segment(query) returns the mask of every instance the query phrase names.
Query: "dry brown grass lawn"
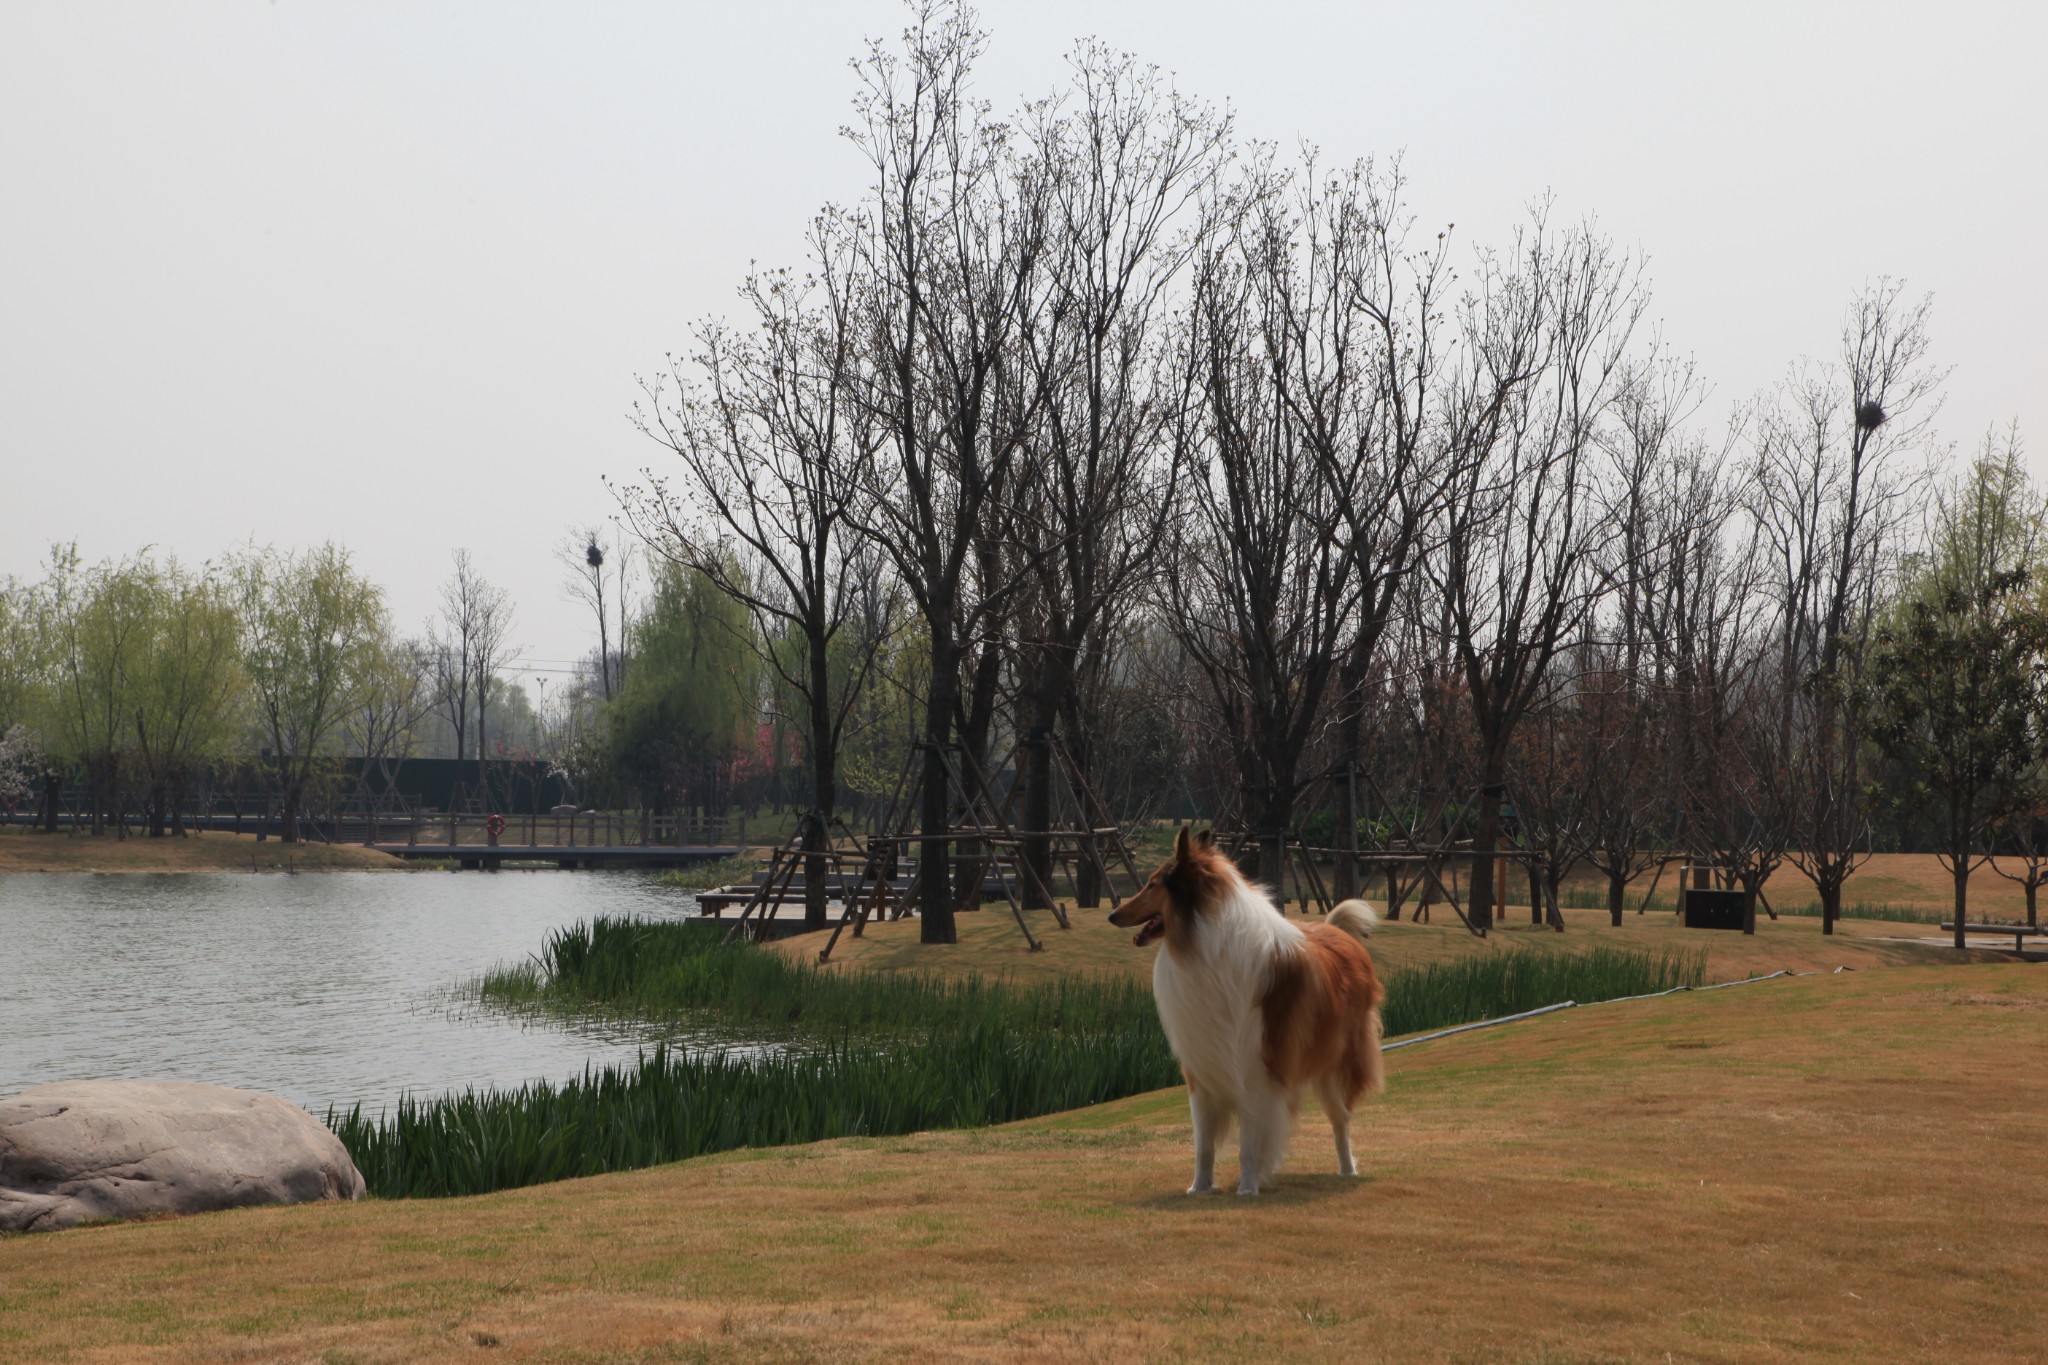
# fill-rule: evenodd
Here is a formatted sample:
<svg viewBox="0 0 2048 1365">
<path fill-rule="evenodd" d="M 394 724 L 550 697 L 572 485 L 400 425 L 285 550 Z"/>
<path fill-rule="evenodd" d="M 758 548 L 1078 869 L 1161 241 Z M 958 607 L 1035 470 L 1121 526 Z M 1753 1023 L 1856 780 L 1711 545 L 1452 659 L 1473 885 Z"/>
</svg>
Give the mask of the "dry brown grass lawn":
<svg viewBox="0 0 2048 1365">
<path fill-rule="evenodd" d="M 1390 1094 L 1363 1119 L 1365 1180 L 1337 1179 L 1324 1134 L 1306 1123 L 1275 1194 L 1187 1199 L 1187 1123 L 1177 1090 L 999 1129 L 731 1154 L 645 1171 L 469 1199 L 249 1211 L 0 1240 L 0 1360 L 566 1361 L 1011 1359 L 1507 1361 L 2037 1359 L 2048 1327 L 2035 1285 L 2048 1244 L 2048 1206 L 2026 1180 L 2048 1136 L 2048 971 L 1998 965 L 1844 973 L 1572 1011 L 1393 1053 Z"/>
<path fill-rule="evenodd" d="M 1843 921 L 1832 937 L 1822 935 L 1819 920 L 1787 916 L 1775 922 L 1760 918 L 1756 935 L 1684 929 L 1670 911 L 1628 912 L 1620 929 L 1610 927 L 1606 911 L 1566 910 L 1567 933 L 1529 925 L 1527 908 L 1511 911 L 1511 920 L 1483 941 L 1466 931 L 1452 913 L 1440 906 L 1431 923 L 1393 922 L 1376 929 L 1371 948 L 1376 962 L 1391 967 L 1526 947 L 1566 952 L 1604 944 L 1653 951 L 1707 950 L 1707 979 L 1728 980 L 1785 969 L 1805 970 L 1953 962 L 1958 956 L 1933 927 L 1881 921 Z M 947 974 L 975 972 L 1032 981 L 1067 973 L 1130 973 L 1148 981 L 1156 948 L 1134 949 L 1128 933 L 1106 924 L 1107 909 L 1068 912 L 1072 928 L 1062 932 L 1047 911 L 1031 914 L 1032 931 L 1046 944 L 1042 952 L 1029 951 L 1006 905 L 994 905 L 958 917 L 960 944 L 936 949 L 919 943 L 916 919 L 869 925 L 860 939 L 842 934 L 831 962 L 844 970 L 929 970 Z M 811 933 L 778 941 L 783 951 L 813 962 L 827 935 Z M 1995 960 L 1999 954 L 1970 950 L 1972 960 Z"/>
<path fill-rule="evenodd" d="M 0 872 L 208 872 L 370 870 L 404 870 L 404 860 L 357 846 L 310 843 L 288 844 L 225 832 L 198 833 L 181 839 L 34 833 L 20 826 L 0 826 Z"/>
</svg>

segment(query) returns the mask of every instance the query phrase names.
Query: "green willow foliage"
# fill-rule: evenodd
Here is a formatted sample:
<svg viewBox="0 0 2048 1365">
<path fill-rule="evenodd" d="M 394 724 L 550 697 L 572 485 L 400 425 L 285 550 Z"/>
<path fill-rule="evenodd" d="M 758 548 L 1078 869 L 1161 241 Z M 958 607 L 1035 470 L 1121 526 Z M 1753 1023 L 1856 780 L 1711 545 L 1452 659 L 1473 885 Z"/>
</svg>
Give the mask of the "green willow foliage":
<svg viewBox="0 0 2048 1365">
<path fill-rule="evenodd" d="M 619 697 L 607 710 L 605 769 L 643 803 L 661 809 L 686 790 L 708 796 L 750 732 L 758 713 L 758 662 L 749 643 L 751 625 L 744 608 L 719 592 L 704 574 L 663 560 L 645 614 L 633 625 L 630 658 Z"/>
<path fill-rule="evenodd" d="M 648 1165 L 729 1149 L 1009 1122 L 1173 1085 L 1179 1077 L 1147 990 L 1126 979 L 1071 977 L 1031 987 L 977 978 L 950 980 L 919 974 L 830 974 L 752 945 L 726 946 L 705 926 L 602 917 L 551 934 L 536 963 L 491 973 L 473 987 L 481 999 L 512 1008 L 698 1018 L 771 1039 L 782 1048 L 693 1055 L 658 1047 L 633 1066 L 591 1068 L 570 1082 L 406 1101 L 383 1115 L 330 1111 L 326 1121 L 348 1146 L 373 1193 L 386 1198 L 466 1194 Z M 1390 1035 L 1497 1017 L 1560 1001 L 1614 998 L 1699 982 L 1704 962 L 1699 954 L 1654 956 L 1603 949 L 1582 953 L 1518 950 L 1389 974 L 1386 1016 Z"/>
</svg>

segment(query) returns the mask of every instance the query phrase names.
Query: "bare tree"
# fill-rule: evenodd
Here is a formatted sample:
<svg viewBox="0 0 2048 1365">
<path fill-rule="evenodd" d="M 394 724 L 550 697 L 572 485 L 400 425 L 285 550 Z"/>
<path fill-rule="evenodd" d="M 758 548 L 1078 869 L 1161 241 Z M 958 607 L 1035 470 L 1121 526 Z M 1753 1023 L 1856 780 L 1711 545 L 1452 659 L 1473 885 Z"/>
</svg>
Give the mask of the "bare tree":
<svg viewBox="0 0 2048 1365">
<path fill-rule="evenodd" d="M 454 573 L 441 589 L 441 608 L 438 621 L 429 622 L 435 699 L 456 733 L 456 761 L 465 759 L 467 726 L 473 715 L 477 725 L 477 800 L 489 807 L 486 718 L 488 705 L 504 664 L 516 651 L 509 641 L 514 612 L 508 594 L 482 579 L 467 548 L 453 552 Z"/>
<path fill-rule="evenodd" d="M 474 591 L 474 627 L 471 634 L 477 728 L 478 794 L 486 813 L 496 810 L 496 794 L 492 791 L 489 774 L 488 717 L 490 704 L 502 686 L 502 671 L 521 648 L 512 643 L 511 633 L 516 613 L 507 591 L 478 579 Z"/>
<path fill-rule="evenodd" d="M 1170 376 L 1161 375 L 1162 321 L 1171 288 L 1200 240 L 1194 219 L 1227 151 L 1228 121 L 1183 99 L 1151 69 L 1093 42 L 1075 53 L 1073 107 L 1050 103 L 1035 110 L 1029 134 L 1052 200 L 1048 245 L 1037 297 L 1021 318 L 1020 343 L 1037 388 L 1036 476 L 1018 494 L 1033 506 L 1023 525 L 1040 550 L 1016 619 L 1023 765 L 1020 819 L 1030 869 L 1024 890 L 1035 904 L 1050 889 L 1055 732 L 1065 730 L 1068 751 L 1085 773 L 1100 726 L 1089 702 L 1101 698 L 1105 650 L 1139 600 L 1135 590 L 1153 569 L 1173 507 L 1172 467 L 1159 458 L 1163 425 L 1170 419 Z M 1082 903 L 1094 904 L 1094 868 L 1082 888 Z"/>
<path fill-rule="evenodd" d="M 1928 442 L 1929 405 L 1942 376 L 1924 364 L 1929 301 L 1907 302 L 1900 283 L 1881 279 L 1857 296 L 1844 323 L 1841 359 L 1831 367 L 1800 366 L 1762 410 L 1749 484 L 1752 513 L 1770 561 L 1769 589 L 1778 612 L 1776 684 L 1788 698 L 1778 742 L 1800 787 L 1789 857 L 1814 884 L 1821 903 L 1823 933 L 1832 934 L 1846 879 L 1870 852 L 1871 827 L 1862 735 L 1854 709 L 1844 703 L 1856 686 L 1876 608 L 1895 571 L 1912 472 L 1898 466 Z"/>
<path fill-rule="evenodd" d="M 850 383 L 858 343 L 845 240 L 821 236 L 810 280 L 779 273 L 751 277 L 744 291 L 754 322 L 744 335 L 707 323 L 692 367 L 671 360 L 668 373 L 646 384 L 639 426 L 680 458 L 685 476 L 677 492 L 659 477 L 626 495 L 627 516 L 653 551 L 704 575 L 750 613 L 747 641 L 799 705 L 812 790 L 802 835 L 807 849 L 805 923 L 820 929 L 827 919 L 827 850 L 838 804 L 840 748 L 895 616 L 884 554 L 851 524 L 884 430 Z"/>
<path fill-rule="evenodd" d="M 920 793 L 919 931 L 924 942 L 955 942 L 954 899 L 948 868 L 949 792 L 947 747 L 960 726 L 962 664 L 990 616 L 1015 586 L 1013 568 L 976 558 L 1000 520 L 1013 514 L 1008 499 L 1024 453 L 1030 405 L 1026 377 L 1014 359 L 1018 327 L 1035 285 L 1049 217 L 1045 186 L 1020 170 L 1015 134 L 968 93 L 969 74 L 985 43 L 970 12 L 952 5 L 922 4 L 915 8 L 901 56 L 877 42 L 860 67 L 865 82 L 851 136 L 867 160 L 873 181 L 859 213 L 827 215 L 820 230 L 843 239 L 862 280 L 858 309 L 865 338 L 858 392 L 888 436 L 862 503 L 862 530 L 890 553 L 921 622 L 929 669 Z"/>
<path fill-rule="evenodd" d="M 1443 296 L 1450 282 L 1448 227 L 1418 251 L 1411 246 L 1413 217 L 1404 204 L 1405 180 L 1398 162 L 1382 171 L 1368 160 L 1326 177 L 1311 158 L 1297 178 L 1295 215 L 1303 237 L 1304 265 L 1286 296 L 1290 364 L 1279 376 L 1280 391 L 1339 514 L 1336 528 L 1355 580 L 1356 611 L 1339 669 L 1336 703 L 1337 815 L 1343 845 L 1355 848 L 1367 691 L 1394 612 L 1462 453 L 1432 434 L 1440 372 L 1445 360 Z M 1338 860 L 1337 895 L 1357 895 L 1357 860 Z"/>
<path fill-rule="evenodd" d="M 1194 298 L 1183 343 L 1186 382 L 1194 397 L 1174 430 L 1188 476 L 1189 517 L 1176 533 L 1174 566 L 1165 581 L 1169 618 L 1199 670 L 1240 775 L 1233 803 L 1238 820 L 1256 840 L 1258 872 L 1284 891 L 1284 846 L 1305 781 L 1302 762 L 1349 646 L 1357 609 L 1357 558 L 1344 536 L 1347 489 L 1334 479 L 1305 432 L 1289 384 L 1322 387 L 1337 359 L 1314 351 L 1296 323 L 1296 307 L 1309 308 L 1317 264 L 1306 252 L 1282 180 L 1264 163 L 1253 165 L 1235 191 L 1230 218 L 1196 266 Z"/>
<path fill-rule="evenodd" d="M 1617 398 L 1610 450 L 1613 473 L 1608 513 L 1613 549 L 1606 601 L 1574 649 L 1577 748 L 1585 802 L 1584 859 L 1606 877 L 1610 924 L 1621 925 L 1627 885 L 1668 855 L 1655 836 L 1675 834 L 1675 804 L 1667 751 L 1673 681 L 1667 652 L 1660 649 L 1693 584 L 1688 568 L 1699 555 L 1712 556 L 1730 508 L 1715 454 L 1681 428 L 1705 394 L 1693 366 L 1656 355 L 1638 369 Z M 1702 518 L 1710 523 L 1702 543 Z"/>
<path fill-rule="evenodd" d="M 613 557 L 615 573 L 623 567 L 618 555 L 609 545 L 605 528 L 596 525 L 574 528 L 558 547 L 556 554 L 565 571 L 564 586 L 569 595 L 592 611 L 599 630 L 597 657 L 598 682 L 604 701 L 611 701 L 614 695 L 612 656 L 607 609 L 607 582 L 605 570 L 608 556 Z"/>
<path fill-rule="evenodd" d="M 1597 457 L 1602 426 L 1627 376 L 1626 355 L 1646 298 L 1638 264 L 1585 227 L 1553 232 L 1540 209 L 1506 258 L 1483 254 L 1473 293 L 1463 308 L 1464 358 L 1445 420 L 1450 438 L 1464 454 L 1443 517 L 1441 545 L 1427 561 L 1450 618 L 1452 642 L 1464 675 L 1478 747 L 1478 788 L 1470 917 L 1481 930 L 1492 923 L 1493 869 L 1509 747 L 1516 728 L 1540 695 L 1553 662 L 1599 599 L 1603 582 L 1598 556 L 1610 548 Z"/>
</svg>

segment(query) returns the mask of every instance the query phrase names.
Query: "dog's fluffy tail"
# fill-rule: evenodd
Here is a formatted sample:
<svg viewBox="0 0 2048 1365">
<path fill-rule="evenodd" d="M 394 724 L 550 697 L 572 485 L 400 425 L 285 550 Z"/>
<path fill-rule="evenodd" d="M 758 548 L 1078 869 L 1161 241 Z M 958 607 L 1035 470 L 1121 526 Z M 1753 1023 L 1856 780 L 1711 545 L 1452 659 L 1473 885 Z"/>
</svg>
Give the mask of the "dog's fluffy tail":
<svg viewBox="0 0 2048 1365">
<path fill-rule="evenodd" d="M 1374 928 L 1379 922 L 1379 916 L 1368 903 L 1359 899 L 1347 899 L 1334 907 L 1327 917 L 1325 922 L 1331 926 L 1342 930 L 1363 941 L 1369 938 Z"/>
</svg>

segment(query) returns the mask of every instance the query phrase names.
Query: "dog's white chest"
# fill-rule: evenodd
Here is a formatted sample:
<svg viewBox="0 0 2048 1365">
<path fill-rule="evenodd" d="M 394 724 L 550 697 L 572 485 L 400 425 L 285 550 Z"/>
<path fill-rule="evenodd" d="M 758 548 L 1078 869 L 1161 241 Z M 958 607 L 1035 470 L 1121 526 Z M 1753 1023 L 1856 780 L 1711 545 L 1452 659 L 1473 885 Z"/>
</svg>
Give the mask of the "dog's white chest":
<svg viewBox="0 0 2048 1365">
<path fill-rule="evenodd" d="M 1222 1097 L 1239 1095 L 1247 1078 L 1260 1074 L 1261 1021 L 1256 1010 L 1253 984 L 1241 972 L 1221 971 L 1209 962 L 1183 963 L 1163 949 L 1154 965 L 1154 993 L 1163 1026 L 1176 1057 L 1193 1083 Z"/>
</svg>

